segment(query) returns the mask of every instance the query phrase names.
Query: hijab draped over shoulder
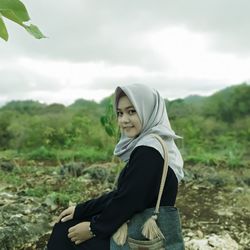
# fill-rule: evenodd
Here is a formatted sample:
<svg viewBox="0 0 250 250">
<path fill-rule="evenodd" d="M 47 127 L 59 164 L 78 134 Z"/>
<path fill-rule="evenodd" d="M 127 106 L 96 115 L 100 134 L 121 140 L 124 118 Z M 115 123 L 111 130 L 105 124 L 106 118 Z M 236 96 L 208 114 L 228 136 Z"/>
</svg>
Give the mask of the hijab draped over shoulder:
<svg viewBox="0 0 250 250">
<path fill-rule="evenodd" d="M 183 177 L 183 161 L 180 153 L 174 141 L 174 139 L 182 138 L 174 133 L 171 127 L 167 113 L 164 99 L 160 95 L 158 91 L 142 84 L 133 84 L 131 85 L 117 87 L 115 91 L 115 108 L 117 109 L 118 102 L 121 95 L 124 93 L 133 105 L 137 113 L 142 124 L 142 129 L 139 135 L 134 138 L 130 138 L 121 133 L 121 137 L 114 151 L 114 155 L 120 157 L 123 161 L 128 162 L 131 154 L 134 149 L 139 146 L 147 146 L 155 148 L 164 158 L 162 146 L 151 134 L 158 134 L 166 142 L 169 156 L 169 165 L 175 173 L 179 182 Z"/>
</svg>

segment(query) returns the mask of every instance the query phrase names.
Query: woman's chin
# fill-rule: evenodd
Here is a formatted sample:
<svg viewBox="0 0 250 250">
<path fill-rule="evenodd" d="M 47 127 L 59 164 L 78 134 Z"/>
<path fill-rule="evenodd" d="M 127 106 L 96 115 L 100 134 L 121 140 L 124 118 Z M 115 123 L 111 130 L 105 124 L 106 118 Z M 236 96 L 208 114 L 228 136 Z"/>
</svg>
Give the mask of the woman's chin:
<svg viewBox="0 0 250 250">
<path fill-rule="evenodd" d="M 134 138 L 137 137 L 138 133 L 134 133 L 130 132 L 131 133 L 126 132 L 124 133 L 126 137 L 130 138 Z"/>
</svg>

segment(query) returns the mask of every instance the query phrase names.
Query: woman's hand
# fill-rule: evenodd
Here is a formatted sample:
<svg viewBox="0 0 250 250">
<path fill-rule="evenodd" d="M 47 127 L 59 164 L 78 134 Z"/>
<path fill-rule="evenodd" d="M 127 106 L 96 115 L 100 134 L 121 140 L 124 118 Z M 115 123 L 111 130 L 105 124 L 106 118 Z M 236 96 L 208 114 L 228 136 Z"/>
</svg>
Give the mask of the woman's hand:
<svg viewBox="0 0 250 250">
<path fill-rule="evenodd" d="M 78 224 L 70 228 L 69 227 L 68 234 L 68 238 L 72 241 L 77 245 L 87 240 L 92 238 L 93 236 L 89 230 L 90 222 L 82 222 Z"/>
<path fill-rule="evenodd" d="M 74 214 L 75 210 L 75 207 L 77 206 L 71 206 L 69 207 L 63 211 L 62 211 L 57 220 L 58 223 L 60 221 L 65 222 L 69 220 L 73 219 Z"/>
</svg>

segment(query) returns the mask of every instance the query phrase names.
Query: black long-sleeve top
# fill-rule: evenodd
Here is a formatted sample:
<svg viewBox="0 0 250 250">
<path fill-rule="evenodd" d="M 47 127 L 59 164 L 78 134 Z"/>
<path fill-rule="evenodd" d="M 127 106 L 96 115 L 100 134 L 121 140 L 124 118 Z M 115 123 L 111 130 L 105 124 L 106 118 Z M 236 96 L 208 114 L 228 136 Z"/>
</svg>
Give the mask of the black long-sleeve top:
<svg viewBox="0 0 250 250">
<path fill-rule="evenodd" d="M 125 222 L 131 218 L 134 214 L 142 211 L 147 208 L 155 207 L 158 195 L 164 162 L 163 158 L 157 150 L 151 147 L 145 146 L 140 146 L 135 148 L 130 157 L 128 164 L 124 167 L 119 176 L 117 189 L 102 196 L 77 205 L 75 210 L 74 217 L 76 219 L 83 219 L 87 217 L 92 217 L 91 224 L 91 229 L 95 235 L 101 238 L 105 238 L 109 237 Z M 169 169 L 167 179 L 162 198 L 161 205 L 174 205 L 177 192 L 178 181 L 170 167 Z"/>
</svg>

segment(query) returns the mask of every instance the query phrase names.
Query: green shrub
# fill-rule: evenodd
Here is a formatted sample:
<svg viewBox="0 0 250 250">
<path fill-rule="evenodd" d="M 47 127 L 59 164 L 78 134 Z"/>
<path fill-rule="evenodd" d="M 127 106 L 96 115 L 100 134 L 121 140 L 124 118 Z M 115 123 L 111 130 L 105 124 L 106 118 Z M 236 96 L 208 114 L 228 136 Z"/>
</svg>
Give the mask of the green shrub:
<svg viewBox="0 0 250 250">
<path fill-rule="evenodd" d="M 98 149 L 94 147 L 88 147 L 80 148 L 80 146 L 78 150 L 70 149 L 72 150 L 63 150 L 59 151 L 58 149 L 58 153 L 57 156 L 59 160 L 68 161 L 81 161 L 91 163 L 93 163 L 97 161 L 108 161 L 110 160 L 112 156 L 109 156 L 106 150 L 100 149 Z"/>
<path fill-rule="evenodd" d="M 28 155 L 28 159 L 35 160 L 56 160 L 57 158 L 57 154 L 56 150 L 52 149 L 49 149 L 44 146 L 42 146 L 36 149 L 35 149 L 27 154 Z"/>
</svg>

